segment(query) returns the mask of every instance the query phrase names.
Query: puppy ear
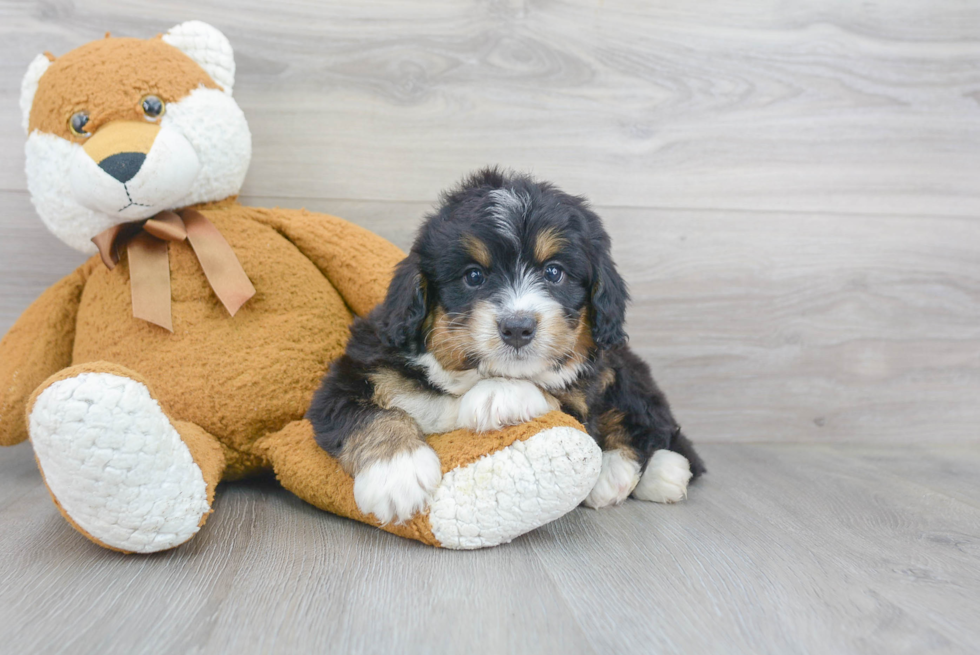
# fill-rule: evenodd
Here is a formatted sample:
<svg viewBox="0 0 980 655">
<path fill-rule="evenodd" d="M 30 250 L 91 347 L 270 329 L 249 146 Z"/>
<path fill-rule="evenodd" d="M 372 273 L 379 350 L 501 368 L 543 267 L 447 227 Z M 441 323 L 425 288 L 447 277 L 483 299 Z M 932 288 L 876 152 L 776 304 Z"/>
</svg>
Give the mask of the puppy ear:
<svg viewBox="0 0 980 655">
<path fill-rule="evenodd" d="M 599 348 L 606 348 L 624 343 L 628 339 L 624 327 L 626 307 L 629 300 L 629 296 L 625 282 L 617 270 L 611 256 L 608 236 L 602 235 L 606 238 L 600 239 L 596 260 L 594 265 L 591 291 L 592 323 L 592 339 Z"/>
<path fill-rule="evenodd" d="M 403 348 L 419 337 L 427 311 L 426 288 L 425 281 L 420 269 L 418 255 L 413 252 L 398 265 L 380 310 L 379 335 L 386 347 Z"/>
</svg>

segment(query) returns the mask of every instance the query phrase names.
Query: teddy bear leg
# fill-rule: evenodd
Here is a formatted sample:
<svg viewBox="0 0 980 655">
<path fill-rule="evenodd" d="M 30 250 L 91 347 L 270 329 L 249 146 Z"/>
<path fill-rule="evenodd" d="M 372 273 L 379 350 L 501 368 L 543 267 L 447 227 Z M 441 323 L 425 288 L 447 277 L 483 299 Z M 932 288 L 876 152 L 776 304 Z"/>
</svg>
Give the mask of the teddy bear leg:
<svg viewBox="0 0 980 655">
<path fill-rule="evenodd" d="M 78 531 L 101 546 L 123 552 L 149 553 L 172 548 L 185 542 L 196 534 L 210 512 L 216 486 L 226 465 L 220 444 L 199 426 L 170 419 L 138 374 L 116 365 L 99 362 L 68 368 L 46 380 L 34 393 L 26 409 L 29 433 L 42 476 L 59 510 Z"/>
<path fill-rule="evenodd" d="M 555 411 L 527 423 L 483 434 L 464 430 L 429 437 L 428 442 L 441 460 L 443 477 L 433 493 L 429 508 L 404 523 L 381 524 L 373 515 L 363 513 L 357 506 L 353 493 L 354 481 L 337 462 L 316 444 L 311 424 L 305 420 L 292 422 L 279 432 L 263 438 L 255 446 L 268 459 L 282 485 L 302 499 L 326 511 L 380 527 L 389 532 L 434 546 L 455 549 L 475 549 L 506 543 L 569 512 L 582 502 L 597 481 L 601 465 L 601 452 L 595 441 L 570 417 Z"/>
</svg>

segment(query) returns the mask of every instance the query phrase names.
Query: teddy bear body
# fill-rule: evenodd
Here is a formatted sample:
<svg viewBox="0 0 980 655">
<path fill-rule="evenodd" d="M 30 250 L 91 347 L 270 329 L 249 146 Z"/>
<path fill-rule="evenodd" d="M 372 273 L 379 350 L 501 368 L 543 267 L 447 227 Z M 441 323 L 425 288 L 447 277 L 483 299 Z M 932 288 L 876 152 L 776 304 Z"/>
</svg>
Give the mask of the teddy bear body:
<svg viewBox="0 0 980 655">
<path fill-rule="evenodd" d="M 383 298 L 394 267 L 405 255 L 386 240 L 336 217 L 296 210 L 251 208 L 236 201 L 251 156 L 251 138 L 243 113 L 231 97 L 235 68 L 230 43 L 213 27 L 193 20 L 150 40 L 108 38 L 85 45 L 61 57 L 37 56 L 23 80 L 21 102 L 27 139 L 27 180 L 36 210 L 51 232 L 68 245 L 96 256 L 37 298 L 0 342 L 0 445 L 15 445 L 30 437 L 41 472 L 56 504 L 70 524 L 99 545 L 126 552 L 153 552 L 180 545 L 195 535 L 213 509 L 216 485 L 222 480 L 272 468 L 285 488 L 320 508 L 375 525 L 380 522 L 356 508 L 351 477 L 315 443 L 305 412 L 329 362 L 342 353 L 353 317 L 365 315 Z M 586 497 L 598 477 L 602 458 L 597 445 L 571 417 L 554 412 L 527 424 L 481 435 L 462 430 L 430 437 L 444 473 L 428 510 L 404 524 L 381 528 L 439 547 L 475 548 L 503 543 L 566 513 Z M 230 303 L 226 282 L 237 275 L 249 292 Z M 164 311 L 149 318 L 140 312 L 151 296 Z"/>
<path fill-rule="evenodd" d="M 195 423 L 228 447 L 229 468 L 246 474 L 250 468 L 252 446 L 256 440 L 302 417 L 323 374 L 325 364 L 342 353 L 352 315 L 332 283 L 293 244 L 260 219 L 270 212 L 227 203 L 202 210 L 231 245 L 258 292 L 230 321 L 225 309 L 214 301 L 214 295 L 189 243 L 170 244 L 169 255 L 172 278 L 173 333 L 132 318 L 129 276 L 125 260 L 110 272 L 96 256 L 87 266 L 92 270 L 80 298 L 72 364 L 108 361 L 140 373 L 176 419 Z"/>
</svg>

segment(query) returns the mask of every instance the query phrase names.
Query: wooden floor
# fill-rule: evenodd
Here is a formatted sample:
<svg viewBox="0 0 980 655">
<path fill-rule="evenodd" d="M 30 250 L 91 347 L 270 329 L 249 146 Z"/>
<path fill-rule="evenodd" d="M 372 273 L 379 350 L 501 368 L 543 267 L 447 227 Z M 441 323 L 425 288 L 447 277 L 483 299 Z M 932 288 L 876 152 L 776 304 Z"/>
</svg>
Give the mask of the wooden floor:
<svg viewBox="0 0 980 655">
<path fill-rule="evenodd" d="M 633 500 L 605 512 L 580 508 L 556 522 L 496 549 L 474 552 L 437 551 L 316 510 L 269 483 L 230 484 L 220 496 L 215 514 L 198 537 L 181 549 L 152 556 L 124 556 L 98 548 L 75 533 L 53 509 L 25 444 L 0 457 L 0 651 L 12 653 L 366 652 L 387 653 L 853 653 L 975 653 L 980 643 L 980 490 L 976 484 L 980 455 L 975 448 L 956 446 L 903 449 L 856 445 L 712 444 L 703 448 L 712 470 L 681 505 L 663 506 Z"/>
<path fill-rule="evenodd" d="M 508 0 L 214 1 L 0 0 L 0 333 L 45 289 L 84 260 L 44 231 L 25 190 L 18 98 L 21 77 L 33 56 L 46 50 L 58 55 L 104 34 L 149 37 L 185 19 L 207 20 L 229 35 L 238 57 L 235 96 L 250 120 L 255 152 L 242 200 L 258 206 L 305 207 L 346 217 L 404 246 L 440 191 L 479 165 L 499 164 L 534 173 L 592 199 L 613 237 L 614 253 L 636 300 L 628 315 L 632 344 L 651 364 L 687 433 L 702 447 L 710 472 L 681 505 L 667 507 L 633 501 L 602 513 L 581 509 L 504 547 L 473 553 L 440 552 L 316 511 L 267 481 L 227 485 L 203 533 L 181 549 L 151 557 L 121 556 L 88 544 L 63 521 L 44 489 L 27 443 L 0 452 L 0 653 L 530 652 L 583 653 L 979 653 L 980 649 L 980 33 L 980 3 L 961 0 L 850 1 Z"/>
</svg>

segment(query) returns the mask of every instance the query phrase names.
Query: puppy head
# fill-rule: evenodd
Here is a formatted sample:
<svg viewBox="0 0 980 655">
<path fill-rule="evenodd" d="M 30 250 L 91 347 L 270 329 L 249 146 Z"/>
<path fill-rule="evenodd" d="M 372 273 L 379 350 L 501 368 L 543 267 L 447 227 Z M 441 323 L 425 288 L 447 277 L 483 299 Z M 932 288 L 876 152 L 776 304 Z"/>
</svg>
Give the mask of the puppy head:
<svg viewBox="0 0 980 655">
<path fill-rule="evenodd" d="M 481 171 L 444 196 L 440 209 L 425 220 L 409 257 L 400 266 L 383 307 L 382 336 L 391 345 L 431 353 L 443 368 L 454 371 L 477 368 L 482 375 L 531 379 L 549 387 L 567 380 L 596 348 L 608 348 L 627 339 L 623 326 L 628 293 L 610 257 L 610 240 L 599 219 L 583 200 L 525 176 L 503 174 L 494 169 Z"/>
<path fill-rule="evenodd" d="M 28 188 L 38 213 L 50 230 L 68 245 L 89 254 L 97 251 L 90 238 L 115 225 L 150 217 L 161 211 L 224 198 L 239 193 L 251 155 L 251 139 L 244 115 L 232 97 L 235 67 L 230 43 L 217 29 L 196 20 L 176 26 L 164 35 L 153 39 L 107 38 L 89 43 L 59 57 L 38 55 L 23 78 L 20 104 L 27 133 L 26 166 Z"/>
</svg>

